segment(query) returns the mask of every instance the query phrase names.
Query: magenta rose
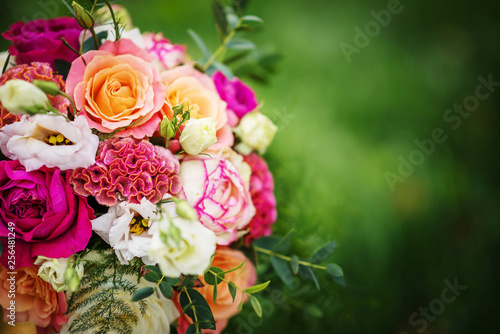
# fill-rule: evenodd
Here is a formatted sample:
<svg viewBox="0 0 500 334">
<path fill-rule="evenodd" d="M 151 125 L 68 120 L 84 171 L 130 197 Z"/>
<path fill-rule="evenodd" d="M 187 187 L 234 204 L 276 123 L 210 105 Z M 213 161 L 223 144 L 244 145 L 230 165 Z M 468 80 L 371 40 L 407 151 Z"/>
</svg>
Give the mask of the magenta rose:
<svg viewBox="0 0 500 334">
<path fill-rule="evenodd" d="M 222 100 L 224 100 L 227 104 L 228 111 L 232 111 L 239 120 L 246 114 L 256 108 L 258 104 L 255 94 L 250 87 L 246 85 L 236 77 L 231 80 L 226 77 L 222 72 L 216 72 L 211 79 L 213 79 L 217 90 Z"/>
<path fill-rule="evenodd" d="M 68 175 L 58 169 L 43 167 L 35 171 L 27 172 L 20 162 L 16 161 L 0 161 L 0 239 L 4 246 L 4 251 L 0 259 L 0 263 L 11 270 L 20 267 L 31 267 L 39 254 L 50 258 L 67 258 L 76 252 L 84 250 L 92 234 L 92 226 L 91 221 L 94 217 L 93 209 L 88 205 L 86 199 L 75 194 L 68 181 Z M 11 249 L 6 246 L 14 243 L 15 263 L 8 261 L 8 254 Z M 13 237 L 15 238 L 15 242 L 7 242 Z"/>
<path fill-rule="evenodd" d="M 263 236 L 268 236 L 272 234 L 271 227 L 275 222 L 277 218 L 276 201 L 274 193 L 274 182 L 273 177 L 268 168 L 267 164 L 263 158 L 257 154 L 253 153 L 244 157 L 245 162 L 249 165 L 252 171 L 250 182 L 250 193 L 256 210 L 256 214 L 249 223 L 250 232 L 245 237 L 245 241 L 248 243 Z"/>
<path fill-rule="evenodd" d="M 12 41 L 9 51 L 16 59 L 16 64 L 29 64 L 34 61 L 49 63 L 54 69 L 54 60 L 61 59 L 70 62 L 77 58 L 76 54 L 63 44 L 62 37 L 76 50 L 80 48 L 79 36 L 82 29 L 74 18 L 70 17 L 60 17 L 51 19 L 39 19 L 27 22 L 17 22 L 10 26 L 10 30 L 1 35 L 6 39 Z"/>
</svg>

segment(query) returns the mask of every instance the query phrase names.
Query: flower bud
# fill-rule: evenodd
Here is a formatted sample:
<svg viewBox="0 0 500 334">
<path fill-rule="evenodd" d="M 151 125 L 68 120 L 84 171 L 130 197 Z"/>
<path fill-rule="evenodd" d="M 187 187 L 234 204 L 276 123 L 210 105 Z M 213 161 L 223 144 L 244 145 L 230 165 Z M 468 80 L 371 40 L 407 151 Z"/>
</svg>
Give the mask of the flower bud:
<svg viewBox="0 0 500 334">
<path fill-rule="evenodd" d="M 74 292 L 77 290 L 80 285 L 81 279 L 83 275 L 83 271 L 82 269 L 81 275 L 71 266 L 69 266 L 64 273 L 65 283 L 69 291 Z"/>
<path fill-rule="evenodd" d="M 197 221 L 198 220 L 198 216 L 195 210 L 194 209 L 187 201 L 183 200 L 179 200 L 176 205 L 176 211 L 178 215 L 182 218 L 193 221 Z"/>
<path fill-rule="evenodd" d="M 172 139 L 175 135 L 176 134 L 175 131 L 174 127 L 172 123 L 168 118 L 164 116 L 162 122 L 161 122 L 159 131 L 160 135 L 164 137 L 168 140 Z"/>
<path fill-rule="evenodd" d="M 48 258 L 43 256 L 38 256 L 37 260 L 35 261 L 35 265 L 39 265 L 38 276 L 47 282 L 51 284 L 54 289 L 58 292 L 69 290 L 71 287 L 68 283 L 66 277 L 68 272 L 71 272 L 71 275 L 75 276 L 80 280 L 83 275 L 83 265 L 81 264 L 78 265 L 75 270 L 72 265 L 72 262 L 65 258 L 57 259 Z"/>
<path fill-rule="evenodd" d="M 216 134 L 216 126 L 214 122 L 211 118 L 204 118 L 200 119 L 191 119 L 189 120 L 180 137 L 179 141 L 181 145 L 185 152 L 189 154 L 194 155 L 198 154 L 206 150 L 207 148 L 216 143 L 217 139 Z"/>
<path fill-rule="evenodd" d="M 72 5 L 75 15 L 75 17 L 78 23 L 82 28 L 86 29 L 90 29 L 94 27 L 94 21 L 92 17 L 88 11 L 83 7 L 76 2 L 74 1 L 73 0 Z"/>
<path fill-rule="evenodd" d="M 55 96 L 60 94 L 62 92 L 61 91 L 58 85 L 54 82 L 50 81 L 38 80 L 34 80 L 33 83 L 36 87 L 40 88 L 43 92 L 49 95 Z"/>
<path fill-rule="evenodd" d="M 252 150 L 257 150 L 259 154 L 264 154 L 268 147 L 272 141 L 277 130 L 277 126 L 266 116 L 259 112 L 255 111 L 245 115 L 241 120 L 237 127 L 232 130 L 241 139 L 241 143 L 236 145 L 235 149 L 245 155 L 251 154 Z"/>
<path fill-rule="evenodd" d="M 23 80 L 14 79 L 7 81 L 6 85 L 0 86 L 0 101 L 6 110 L 13 114 L 28 114 L 47 113 L 51 108 L 51 104 L 48 98 L 44 92 L 33 84 Z"/>
</svg>

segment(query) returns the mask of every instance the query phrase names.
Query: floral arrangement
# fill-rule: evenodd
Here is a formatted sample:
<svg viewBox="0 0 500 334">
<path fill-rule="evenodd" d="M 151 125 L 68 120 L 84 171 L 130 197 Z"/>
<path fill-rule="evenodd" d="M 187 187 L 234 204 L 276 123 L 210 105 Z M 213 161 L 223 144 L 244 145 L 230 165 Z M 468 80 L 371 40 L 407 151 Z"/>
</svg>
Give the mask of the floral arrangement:
<svg viewBox="0 0 500 334">
<path fill-rule="evenodd" d="M 92 1 L 91 9 L 74 2 L 67 8 L 73 16 L 14 23 L 2 36 L 13 44 L 2 57 L 5 61 L 0 81 L 0 293 L 4 320 L 11 326 L 23 322 L 35 324 L 38 333 L 170 333 L 220 333 L 248 300 L 259 317 L 263 312 L 256 294 L 268 287 L 269 282 L 257 283 L 256 253 L 268 254 L 278 275 L 288 286 L 297 273 L 316 282 L 315 269 L 324 270 L 343 285 L 343 272 L 337 264 L 319 265 L 333 253 L 334 243 L 325 244 L 310 260 L 281 254 L 293 233 L 281 238 L 271 235 L 271 227 L 277 219 L 273 177 L 263 156 L 278 129 L 264 113 L 253 90 L 234 75 L 227 64 L 242 54 L 228 56 L 225 52 L 250 52 L 255 46 L 251 41 L 234 38 L 263 22 L 260 18 L 242 14 L 246 1 L 234 1 L 227 7 L 216 0 L 213 4 L 222 44 L 212 55 L 197 33 L 189 31 L 205 57 L 195 62 L 187 53 L 185 46 L 173 43 L 161 33 L 142 33 L 134 27 L 126 8 L 104 1 Z"/>
</svg>

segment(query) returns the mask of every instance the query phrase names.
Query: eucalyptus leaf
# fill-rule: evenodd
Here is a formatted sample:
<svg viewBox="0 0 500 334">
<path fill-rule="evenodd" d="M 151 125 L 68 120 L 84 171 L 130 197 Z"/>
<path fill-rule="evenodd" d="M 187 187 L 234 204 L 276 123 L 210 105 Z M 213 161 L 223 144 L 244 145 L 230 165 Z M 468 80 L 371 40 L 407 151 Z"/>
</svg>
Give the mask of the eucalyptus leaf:
<svg viewBox="0 0 500 334">
<path fill-rule="evenodd" d="M 311 263 L 316 264 L 326 261 L 333 253 L 337 247 L 337 243 L 335 242 L 330 242 L 325 245 L 316 251 L 312 256 L 310 260 Z"/>
<path fill-rule="evenodd" d="M 294 276 L 290 269 L 288 262 L 282 259 L 272 256 L 269 258 L 274 269 L 280 278 L 289 288 L 294 288 L 295 284 Z"/>
<path fill-rule="evenodd" d="M 233 282 L 229 282 L 228 287 L 230 293 L 232 297 L 233 303 L 235 299 L 236 298 L 237 290 L 237 289 L 234 283 Z"/>
<path fill-rule="evenodd" d="M 131 300 L 134 302 L 144 299 L 150 296 L 154 293 L 154 288 L 150 287 L 148 287 L 140 289 L 133 295 Z"/>
<path fill-rule="evenodd" d="M 251 304 L 254 310 L 259 317 L 262 317 L 262 309 L 261 305 L 259 301 L 256 297 L 252 296 L 250 296 L 250 298 Z"/>
<path fill-rule="evenodd" d="M 247 293 L 251 294 L 259 292 L 263 290 L 269 285 L 271 281 L 267 281 L 267 282 L 257 285 L 250 287 L 244 290 Z"/>
<path fill-rule="evenodd" d="M 256 47 L 254 43 L 250 41 L 246 40 L 238 39 L 232 39 L 226 44 L 226 48 L 228 49 L 237 50 L 249 50 L 256 49 Z"/>
<path fill-rule="evenodd" d="M 338 265 L 334 263 L 331 263 L 326 266 L 326 271 L 330 276 L 335 277 L 343 277 L 344 275 L 342 268 Z"/>
</svg>

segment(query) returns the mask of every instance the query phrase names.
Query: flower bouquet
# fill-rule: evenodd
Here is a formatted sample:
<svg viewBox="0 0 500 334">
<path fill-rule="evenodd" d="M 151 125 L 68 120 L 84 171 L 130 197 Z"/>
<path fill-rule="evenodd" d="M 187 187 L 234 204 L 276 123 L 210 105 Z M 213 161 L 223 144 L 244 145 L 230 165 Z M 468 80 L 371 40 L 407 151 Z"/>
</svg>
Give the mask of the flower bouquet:
<svg viewBox="0 0 500 334">
<path fill-rule="evenodd" d="M 310 260 L 280 254 L 290 242 L 291 232 L 283 239 L 271 235 L 271 226 L 277 218 L 273 178 L 263 157 L 278 128 L 262 111 L 252 89 L 234 76 L 226 61 L 232 52 L 249 53 L 255 46 L 252 42 L 235 37 L 262 23 L 260 18 L 242 14 L 246 1 L 236 1 L 226 6 L 215 0 L 213 6 L 222 43 L 212 55 L 197 33 L 189 32 L 204 54 L 202 60 L 192 60 L 183 45 L 174 44 L 161 33 L 142 33 L 133 25 L 126 8 L 97 0 L 88 9 L 75 2 L 67 7 L 73 16 L 14 23 L 2 36 L 13 44 L 2 56 L 3 70 L 0 79 L 0 253 L 0 299 L 4 320 L 11 326 L 24 322 L 35 324 L 38 333 L 168 333 L 172 330 L 182 333 L 221 332 L 248 300 L 258 316 L 264 314 L 257 295 L 270 283 L 257 283 L 256 253 L 271 255 L 271 265 L 290 288 L 297 273 L 318 283 L 314 271 L 321 268 L 342 284 L 342 270 L 336 264 L 320 265 L 334 251 L 334 243 L 325 244 Z"/>
</svg>

